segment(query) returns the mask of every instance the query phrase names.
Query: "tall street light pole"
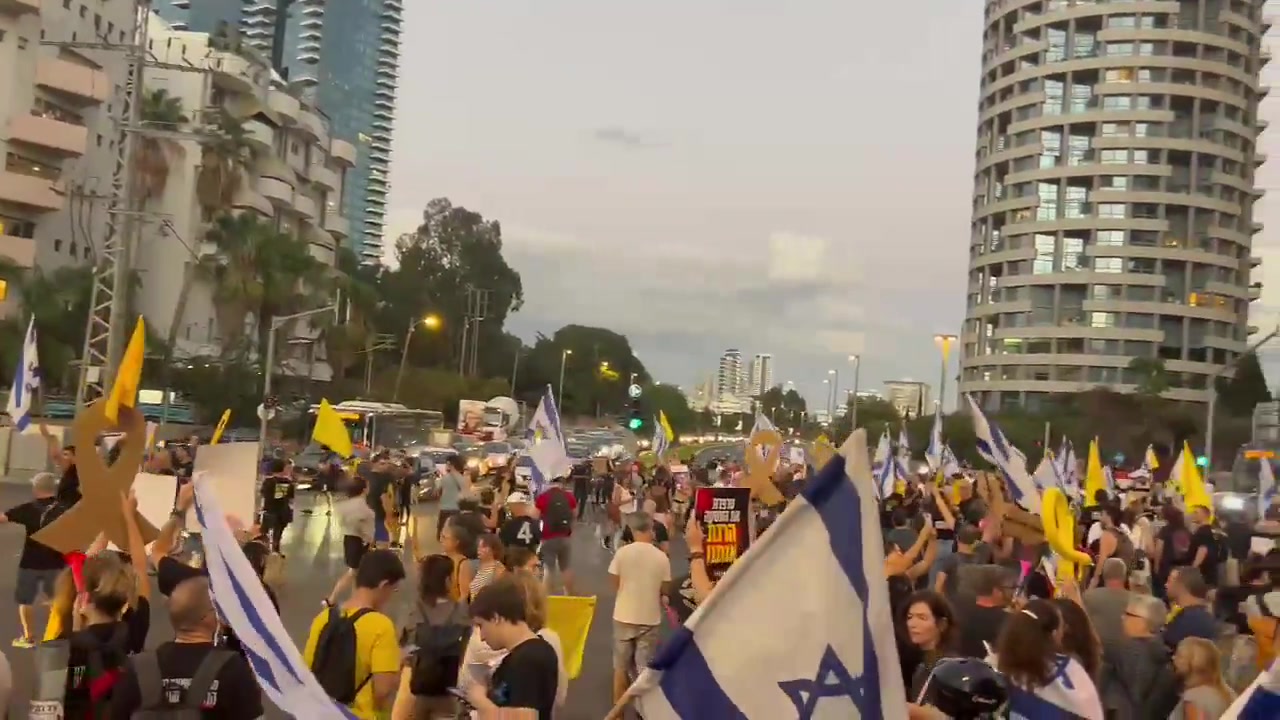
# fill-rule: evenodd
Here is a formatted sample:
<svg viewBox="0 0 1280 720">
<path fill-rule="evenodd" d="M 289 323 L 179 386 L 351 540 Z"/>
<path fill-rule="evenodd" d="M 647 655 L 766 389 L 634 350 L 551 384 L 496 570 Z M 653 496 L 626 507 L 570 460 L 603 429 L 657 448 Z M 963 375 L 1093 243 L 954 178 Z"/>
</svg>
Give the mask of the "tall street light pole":
<svg viewBox="0 0 1280 720">
<path fill-rule="evenodd" d="M 938 397 L 936 403 L 935 418 L 940 418 L 942 414 L 946 388 L 946 379 L 948 371 L 950 350 L 952 346 L 958 339 L 955 335 L 935 335 L 934 340 L 941 352 L 941 365 Z"/>
<path fill-rule="evenodd" d="M 557 407 L 560 408 L 563 404 L 563 390 L 566 362 L 568 356 L 572 354 L 572 349 L 564 349 L 562 352 L 562 359 L 560 367 L 557 395 Z"/>
<path fill-rule="evenodd" d="M 832 415 L 832 403 L 831 394 L 834 386 L 830 377 L 823 379 L 825 399 L 825 412 L 827 416 L 827 422 L 829 423 L 833 420 Z"/>
<path fill-rule="evenodd" d="M 263 393 L 264 403 L 271 396 L 273 372 L 275 363 L 275 344 L 276 333 L 280 328 L 294 320 L 330 312 L 336 313 L 339 307 L 336 304 L 324 307 L 284 316 L 272 317 L 270 320 L 266 351 L 263 360 L 263 370 L 264 376 Z M 265 450 L 268 424 L 268 413 L 264 407 L 259 413 L 260 417 L 259 450 L 260 454 Z M 259 476 L 258 487 L 260 492 L 261 475 Z M 261 496 L 259 491 L 254 497 Z"/>
<path fill-rule="evenodd" d="M 852 403 L 850 409 L 851 430 L 857 430 L 857 411 L 859 386 L 860 366 L 860 354 L 852 354 L 848 359 L 853 365 Z"/>
<path fill-rule="evenodd" d="M 831 377 L 830 390 L 828 404 L 828 414 L 830 422 L 834 423 L 836 411 L 839 382 L 839 369 L 830 369 L 827 374 Z"/>
<path fill-rule="evenodd" d="M 441 318 L 434 314 L 428 314 L 420 320 L 412 321 L 407 329 L 403 345 L 402 354 L 396 378 L 393 394 L 393 402 L 397 402 L 406 365 L 411 339 L 419 324 L 428 329 L 434 331 L 441 327 Z"/>
<path fill-rule="evenodd" d="M 1208 394 L 1204 455 L 1206 459 L 1206 472 L 1212 471 L 1214 427 L 1215 427 L 1214 418 L 1216 410 L 1217 394 L 1217 383 L 1218 379 L 1234 368 L 1245 356 L 1255 352 L 1264 345 L 1280 335 L 1280 325 L 1267 335 L 1250 346 L 1231 362 L 1225 365 L 1209 378 L 1207 386 Z"/>
</svg>

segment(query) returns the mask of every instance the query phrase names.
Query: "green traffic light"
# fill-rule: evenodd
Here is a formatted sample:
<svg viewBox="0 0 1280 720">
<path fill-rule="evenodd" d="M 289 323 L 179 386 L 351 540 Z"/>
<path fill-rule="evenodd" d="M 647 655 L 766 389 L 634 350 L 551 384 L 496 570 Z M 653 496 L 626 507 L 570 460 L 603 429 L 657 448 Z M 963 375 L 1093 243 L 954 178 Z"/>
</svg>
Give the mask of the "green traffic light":
<svg viewBox="0 0 1280 720">
<path fill-rule="evenodd" d="M 1196 465 L 1200 467 L 1206 467 L 1208 463 L 1207 457 L 1203 455 L 1196 457 Z"/>
<path fill-rule="evenodd" d="M 643 420 L 639 418 L 631 418 L 628 423 L 628 427 L 632 430 L 636 430 L 641 428 L 643 424 Z"/>
</svg>

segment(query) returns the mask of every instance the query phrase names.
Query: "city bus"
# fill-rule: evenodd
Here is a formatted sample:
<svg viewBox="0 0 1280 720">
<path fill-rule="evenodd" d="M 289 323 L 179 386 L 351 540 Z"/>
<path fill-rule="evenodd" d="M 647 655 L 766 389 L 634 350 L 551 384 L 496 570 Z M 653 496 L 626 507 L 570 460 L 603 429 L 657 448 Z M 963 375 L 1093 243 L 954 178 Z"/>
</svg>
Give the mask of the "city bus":
<svg viewBox="0 0 1280 720">
<path fill-rule="evenodd" d="M 371 448 L 377 447 L 398 448 L 431 444 L 432 434 L 446 429 L 443 412 L 432 410 L 411 409 L 402 404 L 353 400 L 339 403 L 332 406 L 350 433 L 353 444 Z M 309 427 L 313 429 L 319 405 L 312 405 L 309 410 Z"/>
</svg>

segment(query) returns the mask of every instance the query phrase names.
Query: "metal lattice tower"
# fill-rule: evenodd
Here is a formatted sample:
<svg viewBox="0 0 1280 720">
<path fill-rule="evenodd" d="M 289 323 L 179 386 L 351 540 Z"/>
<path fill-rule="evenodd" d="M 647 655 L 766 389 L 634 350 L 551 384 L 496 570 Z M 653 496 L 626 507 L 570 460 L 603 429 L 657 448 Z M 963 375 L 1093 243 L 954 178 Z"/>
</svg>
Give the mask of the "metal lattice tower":
<svg viewBox="0 0 1280 720">
<path fill-rule="evenodd" d="M 126 338 L 133 326 L 127 315 L 127 287 L 132 269 L 132 254 L 144 222 L 160 214 L 144 212 L 144 201 L 132 177 L 132 161 L 138 134 L 175 140 L 207 138 L 216 135 L 204 129 L 193 131 L 149 127 L 143 122 L 142 111 L 145 95 L 144 72 L 147 67 L 185 72 L 210 73 L 209 62 L 178 64 L 155 61 L 148 49 L 148 32 L 152 6 L 152 0 L 135 0 L 131 43 L 42 41 L 42 45 L 80 49 L 124 52 L 127 62 L 123 95 L 116 120 L 117 136 L 106 229 L 98 252 L 81 361 L 76 403 L 78 409 L 102 397 L 114 381 L 117 368 L 123 354 Z"/>
</svg>

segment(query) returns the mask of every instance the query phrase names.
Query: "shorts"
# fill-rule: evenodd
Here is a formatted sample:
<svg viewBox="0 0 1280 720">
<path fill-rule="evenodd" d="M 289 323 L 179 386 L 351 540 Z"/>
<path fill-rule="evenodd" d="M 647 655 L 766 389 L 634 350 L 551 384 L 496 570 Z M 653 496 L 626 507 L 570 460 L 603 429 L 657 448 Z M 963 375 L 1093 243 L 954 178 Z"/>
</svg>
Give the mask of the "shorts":
<svg viewBox="0 0 1280 720">
<path fill-rule="evenodd" d="M 45 570 L 18 568 L 14 595 L 14 602 L 19 605 L 33 605 L 41 593 L 48 599 L 53 599 L 55 583 L 62 570 Z"/>
<path fill-rule="evenodd" d="M 343 548 L 344 560 L 346 567 L 353 570 L 357 569 L 361 560 L 369 548 L 360 536 L 343 535 Z"/>
<path fill-rule="evenodd" d="M 544 538 L 539 549 L 539 555 L 545 571 L 549 572 L 553 565 L 562 573 L 571 569 L 571 536 L 564 537 Z"/>
<path fill-rule="evenodd" d="M 643 670 L 651 663 L 655 655 L 660 638 L 659 625 L 637 625 L 614 620 L 613 625 L 613 655 L 614 667 L 616 671 L 630 672 Z"/>
</svg>

